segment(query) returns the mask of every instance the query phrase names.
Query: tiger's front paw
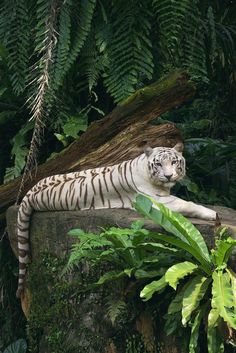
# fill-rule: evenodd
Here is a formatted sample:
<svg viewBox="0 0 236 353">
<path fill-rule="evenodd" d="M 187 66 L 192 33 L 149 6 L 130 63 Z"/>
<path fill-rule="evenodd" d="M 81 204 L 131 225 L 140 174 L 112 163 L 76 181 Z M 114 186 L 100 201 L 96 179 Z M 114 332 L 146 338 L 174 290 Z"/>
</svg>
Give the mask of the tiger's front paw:
<svg viewBox="0 0 236 353">
<path fill-rule="evenodd" d="M 212 210 L 208 208 L 204 207 L 204 209 L 202 213 L 202 217 L 201 218 L 206 220 L 215 221 L 217 217 L 217 215 L 216 211 Z"/>
</svg>

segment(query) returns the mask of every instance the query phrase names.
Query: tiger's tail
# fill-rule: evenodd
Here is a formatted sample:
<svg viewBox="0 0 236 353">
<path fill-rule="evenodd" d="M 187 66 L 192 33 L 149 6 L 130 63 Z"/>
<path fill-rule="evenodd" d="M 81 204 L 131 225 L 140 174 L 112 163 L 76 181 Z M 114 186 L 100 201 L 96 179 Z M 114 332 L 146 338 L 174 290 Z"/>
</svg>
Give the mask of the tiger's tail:
<svg viewBox="0 0 236 353">
<path fill-rule="evenodd" d="M 16 294 L 17 298 L 20 298 L 24 290 L 24 285 L 27 265 L 30 261 L 30 257 L 29 236 L 29 223 L 31 214 L 33 210 L 29 202 L 29 195 L 26 195 L 23 199 L 20 205 L 18 213 L 17 222 L 17 233 L 18 249 L 19 267 L 18 288 Z"/>
</svg>

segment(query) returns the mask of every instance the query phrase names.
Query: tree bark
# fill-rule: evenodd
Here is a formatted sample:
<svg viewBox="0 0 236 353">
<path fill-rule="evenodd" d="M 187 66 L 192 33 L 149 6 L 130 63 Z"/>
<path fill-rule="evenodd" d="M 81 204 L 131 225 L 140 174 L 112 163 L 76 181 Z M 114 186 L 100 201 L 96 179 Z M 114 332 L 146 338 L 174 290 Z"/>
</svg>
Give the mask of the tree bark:
<svg viewBox="0 0 236 353">
<path fill-rule="evenodd" d="M 99 121 L 92 123 L 87 130 L 82 136 L 54 158 L 39 166 L 36 170 L 32 171 L 31 176 L 27 181 L 24 188 L 24 194 L 39 180 L 50 175 L 114 164 L 135 157 L 142 152 L 141 146 L 146 142 L 153 146 L 173 146 L 177 141 L 181 140 L 181 136 L 173 124 L 166 124 L 154 126 L 150 126 L 150 121 L 171 109 L 182 104 L 192 98 L 195 92 L 195 88 L 188 80 L 186 76 L 183 72 L 175 72 L 155 83 L 139 90 L 133 95 L 119 105 L 109 114 Z M 8 207 L 15 202 L 18 189 L 21 181 L 21 176 L 13 181 L 0 187 L 0 214 L 3 214 Z"/>
</svg>

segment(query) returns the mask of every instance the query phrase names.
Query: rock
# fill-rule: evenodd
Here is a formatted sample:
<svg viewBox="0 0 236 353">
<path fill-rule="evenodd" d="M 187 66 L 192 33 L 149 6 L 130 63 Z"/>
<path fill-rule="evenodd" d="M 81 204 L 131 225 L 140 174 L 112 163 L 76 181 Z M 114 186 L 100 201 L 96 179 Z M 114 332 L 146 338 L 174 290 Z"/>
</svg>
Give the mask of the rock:
<svg viewBox="0 0 236 353">
<path fill-rule="evenodd" d="M 40 212 L 33 213 L 31 221 L 30 232 L 30 240 L 32 252 L 32 258 L 39 257 L 40 250 L 49 249 L 51 253 L 60 256 L 68 252 L 70 245 L 74 240 L 67 236 L 68 231 L 74 228 L 80 228 L 87 231 L 95 232 L 99 232 L 102 227 L 116 226 L 123 227 L 129 227 L 132 222 L 142 217 L 134 211 L 122 209 L 104 209 L 106 210 L 72 211 Z M 223 226 L 229 227 L 231 235 L 236 239 L 236 211 L 225 207 L 217 206 L 208 206 L 218 213 Z M 16 223 L 18 206 L 11 206 L 7 212 L 7 227 L 12 249 L 17 257 Z M 213 221 L 205 221 L 197 219 L 190 219 L 203 235 L 210 248 L 214 247 L 214 236 L 215 226 Z M 144 223 L 148 229 L 160 231 L 162 229 L 146 219 Z"/>
<path fill-rule="evenodd" d="M 55 279 L 51 281 L 46 272 L 46 277 L 41 277 L 42 273 L 50 267 L 55 273 L 56 260 L 52 265 L 47 261 L 42 260 L 42 254 L 46 251 L 60 261 L 64 261 L 68 254 L 74 238 L 67 236 L 68 231 L 74 228 L 79 228 L 92 232 L 99 233 L 101 228 L 112 226 L 129 227 L 132 222 L 142 217 L 134 211 L 121 209 L 109 209 L 104 210 L 79 211 L 33 212 L 30 228 L 30 240 L 32 256 L 32 264 L 29 269 L 29 277 L 35 276 L 36 280 L 34 284 L 32 299 L 30 294 L 25 300 L 28 306 L 32 304 L 34 314 L 29 316 L 28 339 L 31 344 L 31 350 L 35 342 L 32 337 L 41 335 L 38 343 L 39 353 L 51 353 L 53 348 L 56 353 L 61 346 L 60 352 L 72 352 L 101 353 L 105 352 L 120 353 L 126 351 L 121 347 L 125 345 L 124 332 L 133 329 L 129 327 L 114 328 L 107 318 L 104 306 L 104 299 L 102 294 L 96 293 L 85 294 L 76 302 L 77 294 L 67 296 L 67 287 L 60 286 Z M 161 333 L 155 340 L 151 337 L 145 352 L 157 353 L 158 349 L 154 348 L 154 342 L 161 340 L 162 344 L 161 353 L 172 352 L 183 353 L 180 340 L 176 336 L 166 338 L 165 334 Z M 7 226 L 10 242 L 15 255 L 17 256 L 16 222 L 18 207 L 12 205 L 7 212 Z M 232 236 L 236 239 L 236 211 L 223 207 L 211 206 L 220 216 L 223 225 L 229 227 Z M 214 222 L 208 222 L 196 219 L 192 219 L 193 224 L 200 230 L 210 248 L 214 247 L 214 237 L 215 227 Z M 131 327 L 135 327 L 138 334 L 149 340 L 147 334 L 152 324 L 152 313 L 141 313 Z M 145 227 L 152 230 L 160 231 L 161 229 L 145 219 Z M 132 334 L 128 338 L 133 345 L 137 343 L 137 337 Z M 115 342 L 113 337 L 119 337 L 120 343 Z M 69 312 L 69 320 L 62 310 Z M 139 347 L 138 353 L 144 352 L 144 348 Z M 62 288 L 62 292 L 58 291 L 58 287 Z M 164 323 L 160 323 L 161 329 Z"/>
</svg>

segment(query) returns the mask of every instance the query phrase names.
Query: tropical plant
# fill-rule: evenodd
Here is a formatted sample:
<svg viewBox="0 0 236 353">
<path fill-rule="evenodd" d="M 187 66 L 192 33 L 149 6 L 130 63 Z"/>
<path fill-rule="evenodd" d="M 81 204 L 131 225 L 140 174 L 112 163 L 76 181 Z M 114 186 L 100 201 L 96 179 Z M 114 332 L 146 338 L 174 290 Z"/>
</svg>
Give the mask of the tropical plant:
<svg viewBox="0 0 236 353">
<path fill-rule="evenodd" d="M 27 344 L 25 340 L 23 339 L 18 339 L 18 340 L 10 344 L 3 352 L 4 353 L 26 353 L 27 348 Z"/>
<path fill-rule="evenodd" d="M 168 286 L 175 290 L 176 294 L 167 292 L 166 301 L 169 301 L 166 320 L 166 329 L 168 333 L 172 333 L 180 327 L 190 328 L 191 332 L 189 342 L 189 353 L 198 352 L 198 344 L 200 328 L 206 322 L 208 353 L 217 353 L 222 351 L 224 344 L 218 329 L 223 325 L 229 328 L 228 341 L 233 340 L 231 336 L 232 330 L 236 328 L 236 314 L 235 291 L 236 275 L 228 265 L 228 261 L 236 241 L 229 236 L 225 227 L 219 231 L 215 246 L 210 252 L 200 232 L 193 226 L 191 222 L 178 213 L 171 211 L 163 205 L 157 203 L 151 198 L 140 195 L 136 199 L 135 206 L 137 211 L 163 228 L 167 233 L 161 233 L 143 229 L 140 220 L 133 224 L 130 229 L 111 228 L 103 231 L 100 235 L 85 232 L 77 229 L 70 231 L 69 235 L 78 236 L 81 242 L 74 244 L 66 269 L 67 272 L 80 264 L 82 260 L 89 261 L 91 267 L 103 263 L 109 263 L 107 270 L 97 281 L 87 288 L 86 290 L 116 281 L 125 280 L 129 289 L 131 281 L 133 294 L 140 292 L 140 296 L 143 301 L 150 301 L 159 291 L 164 295 Z"/>
<path fill-rule="evenodd" d="M 216 241 L 215 248 L 209 252 L 202 236 L 198 230 L 186 219 L 181 215 L 171 211 L 161 204 L 157 203 L 152 199 L 139 196 L 136 202 L 136 206 L 137 210 L 147 217 L 163 227 L 172 236 L 160 234 L 156 234 L 156 239 L 161 240 L 180 249 L 184 249 L 191 254 L 191 260 L 177 263 L 167 269 L 165 273 L 161 278 L 146 285 L 141 292 L 140 295 L 143 300 L 149 300 L 155 292 L 162 290 L 168 285 L 178 292 L 171 302 L 168 309 L 168 314 L 174 316 L 175 320 L 182 319 L 182 326 L 191 326 L 191 333 L 189 345 L 189 352 L 197 352 L 198 348 L 198 341 L 199 329 L 202 322 L 207 316 L 207 332 L 208 352 L 220 352 L 223 348 L 223 342 L 218 330 L 221 323 L 227 323 L 229 331 L 229 341 L 231 338 L 232 330 L 236 328 L 236 305 L 235 301 L 236 295 L 235 289 L 236 275 L 228 266 L 228 260 L 233 249 L 236 245 L 236 241 L 228 234 L 227 229 L 223 228 L 218 234 L 219 238 Z M 182 285 L 178 283 L 186 277 L 188 275 L 188 281 L 182 281 Z M 152 202 L 155 207 L 152 207 Z"/>
</svg>

